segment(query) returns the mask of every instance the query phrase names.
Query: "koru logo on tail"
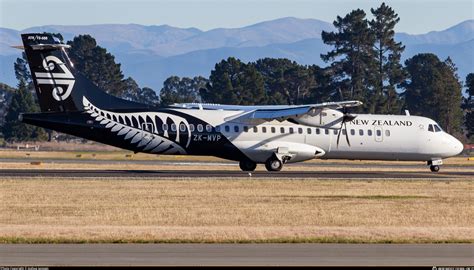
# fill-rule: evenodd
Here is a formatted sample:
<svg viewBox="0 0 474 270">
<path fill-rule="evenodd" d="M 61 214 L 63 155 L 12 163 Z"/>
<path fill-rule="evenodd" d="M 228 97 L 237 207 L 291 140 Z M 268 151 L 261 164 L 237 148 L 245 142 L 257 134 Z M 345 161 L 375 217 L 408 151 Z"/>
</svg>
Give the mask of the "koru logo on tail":
<svg viewBox="0 0 474 270">
<path fill-rule="evenodd" d="M 44 84 L 53 86 L 52 95 L 55 100 L 60 101 L 67 99 L 70 95 L 72 91 L 75 81 L 73 74 L 69 71 L 65 64 L 58 58 L 50 55 L 45 58 L 42 63 L 43 67 L 47 72 L 35 72 L 37 84 Z M 52 72 L 60 68 L 63 72 Z M 63 89 L 66 85 L 66 90 Z"/>
</svg>

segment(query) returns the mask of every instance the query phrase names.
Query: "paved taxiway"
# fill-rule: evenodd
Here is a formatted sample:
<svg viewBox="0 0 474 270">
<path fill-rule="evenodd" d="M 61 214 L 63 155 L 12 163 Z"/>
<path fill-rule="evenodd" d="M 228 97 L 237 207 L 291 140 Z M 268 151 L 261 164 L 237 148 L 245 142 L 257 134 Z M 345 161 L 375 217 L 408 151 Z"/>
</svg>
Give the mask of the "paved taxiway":
<svg viewBox="0 0 474 270">
<path fill-rule="evenodd" d="M 119 179 L 122 178 L 159 178 L 182 177 L 204 177 L 227 178 L 231 177 L 274 178 L 306 178 L 325 179 L 329 178 L 334 179 L 417 179 L 424 178 L 444 180 L 443 179 L 455 178 L 474 179 L 474 172 L 458 171 L 460 172 L 441 172 L 437 173 L 425 172 L 383 171 L 286 171 L 274 172 L 258 171 L 252 172 L 250 176 L 249 173 L 240 171 L 220 170 L 118 170 L 61 170 L 39 169 L 2 169 L 0 172 L 0 177 L 60 177 L 64 178 L 79 177 L 103 177 Z"/>
<path fill-rule="evenodd" d="M 474 245 L 470 244 L 119 244 L 39 244 L 33 245 L 15 244 L 13 245 L 0 245 L 0 262 L 4 265 L 70 265 L 74 266 L 89 265 L 113 265 L 117 266 L 136 265 L 301 265 L 342 266 L 349 265 L 362 266 L 367 265 L 392 266 L 396 265 L 411 266 L 427 266 L 444 265 L 457 266 L 474 265 Z"/>
</svg>

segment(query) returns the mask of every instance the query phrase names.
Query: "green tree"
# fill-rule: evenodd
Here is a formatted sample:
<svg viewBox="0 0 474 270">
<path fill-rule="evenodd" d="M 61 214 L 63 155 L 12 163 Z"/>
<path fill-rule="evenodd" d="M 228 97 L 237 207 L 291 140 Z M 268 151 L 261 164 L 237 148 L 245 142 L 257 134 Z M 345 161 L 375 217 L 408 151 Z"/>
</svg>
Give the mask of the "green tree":
<svg viewBox="0 0 474 270">
<path fill-rule="evenodd" d="M 43 129 L 30 125 L 22 123 L 18 119 L 19 114 L 23 112 L 38 112 L 38 106 L 34 100 L 32 95 L 28 88 L 26 83 L 24 80 L 20 80 L 17 91 L 13 95 L 5 118 L 5 122 L 3 129 L 4 138 L 9 141 L 43 140 L 47 137 Z"/>
<path fill-rule="evenodd" d="M 328 68 L 322 68 L 316 65 L 311 65 L 313 66 L 309 66 L 310 71 L 316 83 L 314 87 L 310 90 L 309 101 L 312 103 L 318 103 L 334 101 L 340 100 L 340 95 L 338 91 L 334 91 L 334 82 L 332 73 L 332 69 Z"/>
<path fill-rule="evenodd" d="M 202 101 L 201 97 L 199 92 L 201 88 L 205 88 L 208 81 L 207 79 L 201 76 L 197 76 L 192 78 L 185 77 L 181 78 L 177 76 L 172 76 L 167 78 L 163 84 L 163 88 L 161 89 L 160 94 L 161 105 L 169 105 L 175 103 L 198 103 Z"/>
<path fill-rule="evenodd" d="M 258 72 L 263 76 L 264 82 L 265 92 L 268 97 L 266 103 L 271 104 L 299 104 L 307 102 L 310 96 L 310 91 L 315 85 L 314 77 L 309 67 L 300 65 L 294 61 L 286 59 L 265 58 L 257 60 L 254 64 Z"/>
<path fill-rule="evenodd" d="M 333 78 L 333 87 L 334 91 L 339 92 L 342 99 L 349 100 L 355 99 L 364 102 L 364 106 L 358 110 L 365 109 L 367 112 L 367 98 L 373 78 L 372 71 L 375 65 L 373 59 L 374 52 L 373 47 L 375 38 L 373 32 L 369 29 L 369 25 L 364 11 L 360 9 L 352 11 L 343 18 L 338 16 L 333 24 L 338 32 L 329 32 L 323 31 L 322 36 L 323 42 L 328 45 L 333 46 L 333 50 L 325 54 L 321 54 L 321 58 L 326 62 L 331 62 L 330 67 Z"/>
<path fill-rule="evenodd" d="M 375 50 L 374 59 L 377 68 L 372 70 L 374 74 L 374 89 L 373 93 L 368 99 L 369 113 L 399 113 L 401 108 L 401 103 L 396 90 L 398 86 L 405 80 L 406 74 L 400 62 L 401 55 L 405 48 L 401 42 L 395 42 L 394 37 L 395 33 L 394 28 L 400 19 L 393 9 L 384 3 L 377 9 L 371 9 L 374 19 L 369 22 L 370 29 L 375 36 L 375 40 L 373 49 Z"/>
<path fill-rule="evenodd" d="M 467 88 L 467 90 L 466 91 L 469 97 L 469 99 L 472 99 L 474 96 L 474 73 L 470 73 L 466 76 L 466 80 L 465 85 Z"/>
<path fill-rule="evenodd" d="M 134 80 L 130 77 L 129 77 L 125 80 L 126 88 L 122 96 L 122 98 L 133 101 L 145 104 L 154 106 L 158 106 L 159 104 L 159 98 L 156 93 L 153 89 L 147 87 L 141 88 L 138 85 L 135 80 Z"/>
<path fill-rule="evenodd" d="M 26 55 L 23 51 L 22 56 L 22 58 L 17 58 L 14 64 L 15 76 L 16 77 L 18 81 L 23 81 L 28 84 L 31 84 L 32 79 L 30 71 L 27 63 L 26 56 Z"/>
<path fill-rule="evenodd" d="M 408 72 L 408 79 L 403 85 L 405 89 L 404 93 L 406 106 L 412 114 L 422 115 L 436 120 L 447 132 L 452 133 L 458 132 L 460 128 L 462 116 L 461 103 L 461 94 L 462 88 L 456 73 L 456 68 L 449 58 L 443 62 L 434 54 L 427 53 L 425 54 L 418 54 L 411 58 L 406 60 L 405 64 Z"/>
<path fill-rule="evenodd" d="M 474 109 L 473 111 L 474 105 L 474 73 L 469 73 L 466 77 L 465 83 L 466 91 L 467 95 L 468 93 L 468 97 L 464 100 L 465 118 L 464 123 L 465 125 L 468 138 L 471 138 L 474 133 Z"/>
<path fill-rule="evenodd" d="M 216 64 L 214 70 L 212 70 L 209 80 L 205 88 L 201 88 L 200 94 L 204 102 L 233 104 L 240 105 L 246 105 L 261 104 L 265 102 L 266 98 L 264 86 L 264 81 L 262 76 L 252 64 L 246 64 L 237 59 L 231 57 L 226 60 L 222 60 L 221 62 Z"/>
<path fill-rule="evenodd" d="M 115 62 L 115 58 L 112 54 L 108 53 L 106 49 L 98 46 L 95 39 L 89 35 L 81 35 L 74 37 L 73 41 L 68 41 L 67 44 L 72 46 L 69 51 L 69 55 L 76 69 L 82 73 L 96 85 L 110 94 L 120 97 L 122 97 L 127 88 L 121 68 L 120 64 Z"/>
</svg>

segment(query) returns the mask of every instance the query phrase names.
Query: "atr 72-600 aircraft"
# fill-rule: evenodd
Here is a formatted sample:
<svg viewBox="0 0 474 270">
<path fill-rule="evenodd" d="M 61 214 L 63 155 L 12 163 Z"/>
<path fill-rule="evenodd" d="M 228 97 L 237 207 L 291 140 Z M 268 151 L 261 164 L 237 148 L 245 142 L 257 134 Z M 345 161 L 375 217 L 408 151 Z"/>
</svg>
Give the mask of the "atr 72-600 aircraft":
<svg viewBox="0 0 474 270">
<path fill-rule="evenodd" d="M 42 113 L 25 113 L 20 116 L 20 121 L 133 151 L 156 154 L 207 155 L 238 161 L 243 171 L 254 171 L 258 163 L 263 163 L 268 171 L 280 171 L 285 163 L 299 162 L 316 158 L 325 159 L 387 160 L 426 161 L 432 171 L 437 172 L 444 158 L 459 154 L 464 146 L 456 139 L 442 130 L 436 122 L 425 117 L 405 115 L 390 115 L 348 114 L 346 108 L 361 105 L 360 101 L 346 101 L 304 105 L 244 106 L 206 104 L 175 104 L 169 107 L 159 108 L 113 97 L 102 91 L 75 69 L 66 52 L 69 46 L 56 41 L 50 34 L 22 34 L 23 46 L 16 46 L 25 50 Z M 341 134 L 346 139 L 340 140 Z"/>
</svg>

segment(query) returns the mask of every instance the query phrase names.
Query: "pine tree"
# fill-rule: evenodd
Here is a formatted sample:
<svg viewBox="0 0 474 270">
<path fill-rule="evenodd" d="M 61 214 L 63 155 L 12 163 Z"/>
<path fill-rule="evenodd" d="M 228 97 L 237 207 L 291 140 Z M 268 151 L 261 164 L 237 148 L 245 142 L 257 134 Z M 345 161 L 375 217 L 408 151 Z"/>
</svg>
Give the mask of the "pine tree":
<svg viewBox="0 0 474 270">
<path fill-rule="evenodd" d="M 459 131 L 462 116 L 461 105 L 461 94 L 462 88 L 456 73 L 456 69 L 449 57 L 445 62 L 440 61 L 436 55 L 427 53 L 428 54 L 418 54 L 411 58 L 406 60 L 405 64 L 408 72 L 408 79 L 403 85 L 405 89 L 405 105 L 410 110 L 411 114 L 420 115 L 431 118 L 438 122 L 448 133 L 455 133 Z"/>
<path fill-rule="evenodd" d="M 455 65 L 449 56 L 441 65 L 443 75 L 442 79 L 444 84 L 443 91 L 441 94 L 440 101 L 439 113 L 442 117 L 439 119 L 440 123 L 449 133 L 460 132 L 462 123 L 463 113 L 461 108 L 462 102 L 462 85 L 459 78 L 457 74 L 457 69 Z"/>
<path fill-rule="evenodd" d="M 374 73 L 374 89 L 373 93 L 368 100 L 370 113 L 399 113 L 401 108 L 400 100 L 396 91 L 398 85 L 405 81 L 406 75 L 400 61 L 401 55 L 405 48 L 401 43 L 394 40 L 395 30 L 394 32 L 395 25 L 401 20 L 393 10 L 383 2 L 380 7 L 376 9 L 371 9 L 374 19 L 369 22 L 370 28 L 375 37 L 374 48 L 375 52 L 374 57 L 374 61 L 377 67 L 371 71 Z"/>
<path fill-rule="evenodd" d="M 120 97 L 123 95 L 127 87 L 121 69 L 121 65 L 115 62 L 115 58 L 112 54 L 108 53 L 106 49 L 98 46 L 95 39 L 89 35 L 79 35 L 67 43 L 72 46 L 69 51 L 69 55 L 76 69 L 82 73 L 95 84 L 100 88 L 105 90 L 108 93 Z"/>
<path fill-rule="evenodd" d="M 315 85 L 314 77 L 312 71 L 306 66 L 300 65 L 294 61 L 286 59 L 263 58 L 265 59 L 260 59 L 253 64 L 261 75 L 262 74 L 264 81 L 265 92 L 268 98 L 266 103 L 271 104 L 300 104 L 309 100 L 310 98 L 310 91 Z"/>
<path fill-rule="evenodd" d="M 221 62 L 216 64 L 214 70 L 212 70 L 209 80 L 205 88 L 201 88 L 200 94 L 204 102 L 243 105 L 263 104 L 266 100 L 263 77 L 256 69 L 254 65 L 250 64 L 246 64 L 237 59 L 231 57 L 226 60 L 222 60 Z"/>
<path fill-rule="evenodd" d="M 32 95 L 28 88 L 26 83 L 24 80 L 20 80 L 17 91 L 13 94 L 5 119 L 5 123 L 3 127 L 3 133 L 6 140 L 11 141 L 41 140 L 45 140 L 46 135 L 43 129 L 30 125 L 22 123 L 18 119 L 19 114 L 23 112 L 38 112 L 38 107 L 34 100 Z"/>
<path fill-rule="evenodd" d="M 322 38 L 324 43 L 335 48 L 326 54 L 321 54 L 321 58 L 326 62 L 331 62 L 330 69 L 334 77 L 333 88 L 335 92 L 340 92 L 342 96 L 341 99 L 350 100 L 355 99 L 364 102 L 364 106 L 357 110 L 367 110 L 367 98 L 370 94 L 369 92 L 372 79 L 372 71 L 374 68 L 373 53 L 374 55 L 373 46 L 375 37 L 369 27 L 365 12 L 360 9 L 352 11 L 343 18 L 339 16 L 333 23 L 338 32 L 322 32 Z"/>
<path fill-rule="evenodd" d="M 31 83 L 32 78 L 31 75 L 29 68 L 27 65 L 26 55 L 23 51 L 22 56 L 22 58 L 17 58 L 14 64 L 15 76 L 16 77 L 18 81 L 23 81 L 28 84 Z"/>
<path fill-rule="evenodd" d="M 466 77 L 465 84 L 466 90 L 466 94 L 467 92 L 468 96 L 464 101 L 464 105 L 463 105 L 465 112 L 465 117 L 464 124 L 466 128 L 467 136 L 469 138 L 474 138 L 472 135 L 474 134 L 474 73 L 469 73 Z"/>
</svg>

